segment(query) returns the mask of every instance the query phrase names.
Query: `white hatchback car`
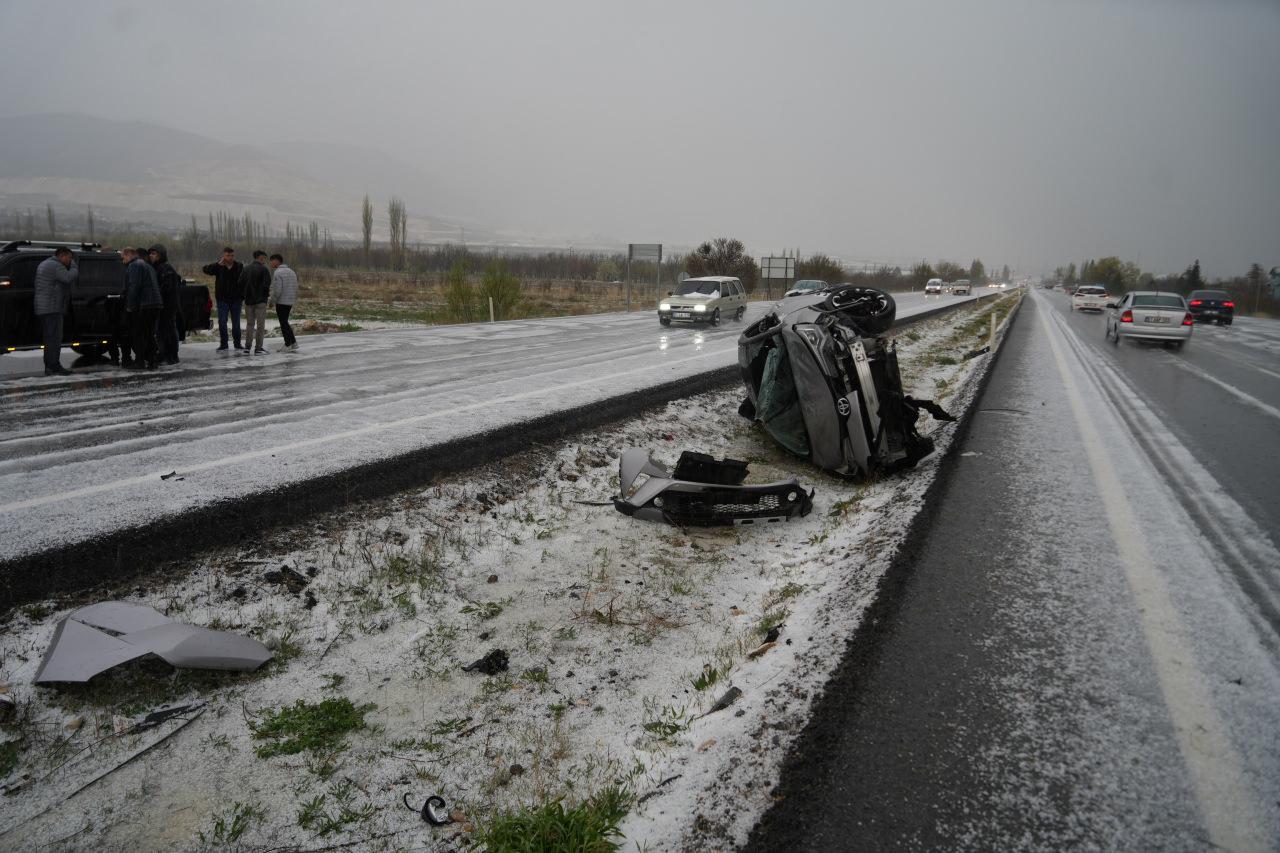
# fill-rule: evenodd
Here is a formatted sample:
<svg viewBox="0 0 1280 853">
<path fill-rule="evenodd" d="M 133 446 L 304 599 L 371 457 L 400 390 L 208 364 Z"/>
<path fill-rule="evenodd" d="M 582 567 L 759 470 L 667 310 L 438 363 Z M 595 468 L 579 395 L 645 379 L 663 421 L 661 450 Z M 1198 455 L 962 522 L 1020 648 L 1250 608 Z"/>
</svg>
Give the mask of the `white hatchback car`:
<svg viewBox="0 0 1280 853">
<path fill-rule="evenodd" d="M 717 326 L 726 318 L 741 319 L 746 310 L 747 296 L 744 286 L 738 278 L 723 276 L 707 276 L 696 278 L 689 278 L 680 283 L 675 291 L 662 299 L 658 307 L 660 325 L 667 326 L 673 322 L 684 323 L 709 323 Z"/>
<path fill-rule="evenodd" d="M 1105 288 L 1100 286 L 1081 286 L 1072 294 L 1070 306 L 1071 310 L 1095 310 L 1099 312 L 1104 311 L 1111 300 Z"/>
<path fill-rule="evenodd" d="M 1179 349 L 1192 337 L 1193 319 L 1182 296 L 1174 293 L 1150 291 L 1137 291 L 1128 293 L 1118 302 L 1107 303 L 1106 337 L 1118 345 L 1122 337 L 1160 342 Z"/>
<path fill-rule="evenodd" d="M 926 284 L 924 290 L 925 295 L 941 295 L 943 287 L 942 279 L 936 278 L 928 280 Z"/>
</svg>

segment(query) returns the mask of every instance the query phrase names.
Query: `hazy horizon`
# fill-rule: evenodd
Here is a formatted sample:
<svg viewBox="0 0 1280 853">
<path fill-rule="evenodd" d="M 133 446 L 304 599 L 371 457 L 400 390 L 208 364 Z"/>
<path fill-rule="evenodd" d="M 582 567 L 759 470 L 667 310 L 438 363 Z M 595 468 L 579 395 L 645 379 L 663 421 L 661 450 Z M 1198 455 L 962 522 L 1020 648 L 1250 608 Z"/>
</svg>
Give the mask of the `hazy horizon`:
<svg viewBox="0 0 1280 853">
<path fill-rule="evenodd" d="M 1241 275 L 1251 262 L 1280 265 L 1280 4 L 1267 2 L 1020 2 L 857 4 L 814 2 L 792 4 L 418 3 L 181 6 L 150 2 L 81 4 L 5 2 L 9 27 L 34 37 L 11 40 L 6 59 L 20 81 L 6 96 L 4 113 L 70 112 L 152 122 L 229 142 L 273 146 L 299 139 L 379 149 L 422 170 L 456 210 L 410 210 L 410 215 L 452 213 L 535 234 L 607 235 L 625 241 L 690 244 L 719 235 L 737 236 L 756 254 L 787 247 L 838 254 L 851 260 L 972 259 L 1036 270 L 1113 253 L 1157 272 L 1179 271 L 1199 257 L 1207 276 Z"/>
</svg>

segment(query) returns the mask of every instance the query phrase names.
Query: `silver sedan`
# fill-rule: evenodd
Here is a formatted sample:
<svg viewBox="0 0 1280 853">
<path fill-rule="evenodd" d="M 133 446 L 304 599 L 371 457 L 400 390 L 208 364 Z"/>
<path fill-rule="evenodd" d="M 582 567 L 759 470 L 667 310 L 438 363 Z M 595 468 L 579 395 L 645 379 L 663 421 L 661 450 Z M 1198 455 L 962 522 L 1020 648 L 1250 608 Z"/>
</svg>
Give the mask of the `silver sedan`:
<svg viewBox="0 0 1280 853">
<path fill-rule="evenodd" d="M 1151 291 L 1136 291 L 1127 293 L 1119 302 L 1108 302 L 1106 316 L 1106 337 L 1118 345 L 1123 337 L 1164 343 L 1175 348 L 1180 348 L 1192 337 L 1193 319 L 1182 296 L 1174 293 Z"/>
</svg>

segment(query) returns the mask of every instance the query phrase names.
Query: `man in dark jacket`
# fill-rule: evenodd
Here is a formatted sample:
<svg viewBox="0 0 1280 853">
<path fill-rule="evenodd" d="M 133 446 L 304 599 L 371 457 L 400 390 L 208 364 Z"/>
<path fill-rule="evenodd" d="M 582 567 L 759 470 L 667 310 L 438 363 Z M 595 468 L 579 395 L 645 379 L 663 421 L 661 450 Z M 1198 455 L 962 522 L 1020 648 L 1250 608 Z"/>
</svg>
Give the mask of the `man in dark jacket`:
<svg viewBox="0 0 1280 853">
<path fill-rule="evenodd" d="M 181 281 L 180 276 L 167 259 L 167 251 L 163 245 L 157 244 L 150 247 L 148 252 L 149 260 L 156 274 L 162 303 L 157 322 L 157 333 L 160 360 L 163 364 L 174 365 L 179 363 L 178 353 L 179 345 L 177 323 L 179 292 Z"/>
<path fill-rule="evenodd" d="M 72 251 L 60 246 L 53 255 L 40 263 L 36 270 L 34 285 L 34 311 L 40 321 L 42 329 L 44 375 L 69 375 L 70 371 L 61 365 L 60 358 L 63 337 L 64 317 L 70 308 L 71 289 L 78 278 L 78 269 Z"/>
<path fill-rule="evenodd" d="M 264 341 L 266 316 L 271 287 L 271 273 L 265 264 L 268 255 L 260 249 L 253 252 L 253 262 L 242 271 L 241 282 L 244 298 L 246 321 L 244 351 L 247 355 L 253 346 L 253 354 L 265 354 Z"/>
<path fill-rule="evenodd" d="M 156 337 L 156 320 L 163 303 L 154 269 L 143 257 L 146 250 L 127 248 L 122 251 L 122 258 L 126 266 L 125 301 L 130 324 L 131 345 L 135 354 L 135 366 L 139 368 L 156 369 L 158 365 Z"/>
<path fill-rule="evenodd" d="M 231 317 L 235 349 L 241 349 L 240 319 L 243 290 L 240 280 L 243 270 L 243 264 L 236 261 L 234 248 L 224 247 L 221 259 L 202 268 L 204 273 L 215 278 L 214 296 L 217 304 L 219 328 L 221 344 L 218 348 L 221 352 L 228 349 L 227 321 Z"/>
</svg>

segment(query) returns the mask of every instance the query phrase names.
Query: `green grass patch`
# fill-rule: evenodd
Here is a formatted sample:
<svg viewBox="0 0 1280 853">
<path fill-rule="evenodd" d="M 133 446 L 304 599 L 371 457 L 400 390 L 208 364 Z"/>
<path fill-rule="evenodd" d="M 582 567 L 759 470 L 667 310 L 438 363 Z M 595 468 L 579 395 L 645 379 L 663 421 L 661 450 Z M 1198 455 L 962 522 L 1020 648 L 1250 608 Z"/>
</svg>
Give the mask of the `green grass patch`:
<svg viewBox="0 0 1280 853">
<path fill-rule="evenodd" d="M 573 851 L 577 853 L 608 853 L 619 849 L 621 838 L 620 825 L 634 801 L 634 796 L 621 786 L 608 786 L 576 806 L 567 807 L 561 798 L 537 807 L 531 807 L 512 813 L 500 814 L 480 830 L 477 837 L 478 846 L 492 853 L 542 853 L 546 851 Z"/>
<path fill-rule="evenodd" d="M 214 816 L 211 828 L 208 834 L 202 831 L 196 833 L 203 844 L 210 846 L 234 846 L 253 823 L 262 821 L 264 814 L 256 805 L 235 802 L 229 812 Z"/>
<path fill-rule="evenodd" d="M 328 795 L 320 794 L 303 803 L 297 817 L 298 825 L 322 837 L 344 830 L 347 826 L 365 822 L 375 813 L 375 807 L 371 802 L 358 807 L 354 803 L 354 787 L 352 783 L 344 780 L 331 786 Z M 331 796 L 335 807 L 332 811 L 326 807 Z"/>
<path fill-rule="evenodd" d="M 345 735 L 349 732 L 366 728 L 364 715 L 377 707 L 373 704 L 355 705 L 346 697 L 328 699 L 312 704 L 300 699 L 292 706 L 283 706 L 276 712 L 267 711 L 249 725 L 253 739 L 271 741 L 255 749 L 258 757 L 267 758 L 278 755 L 289 755 L 307 751 L 315 753 L 333 753 L 345 749 Z"/>
</svg>

